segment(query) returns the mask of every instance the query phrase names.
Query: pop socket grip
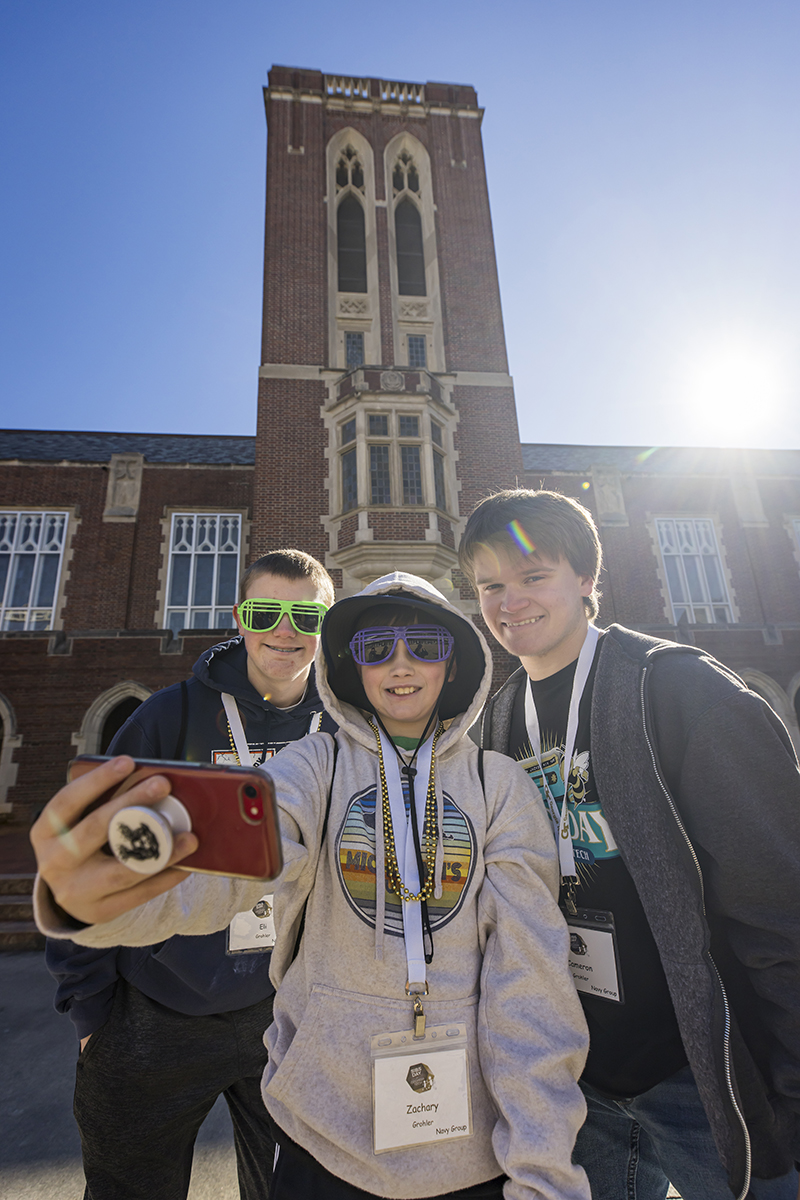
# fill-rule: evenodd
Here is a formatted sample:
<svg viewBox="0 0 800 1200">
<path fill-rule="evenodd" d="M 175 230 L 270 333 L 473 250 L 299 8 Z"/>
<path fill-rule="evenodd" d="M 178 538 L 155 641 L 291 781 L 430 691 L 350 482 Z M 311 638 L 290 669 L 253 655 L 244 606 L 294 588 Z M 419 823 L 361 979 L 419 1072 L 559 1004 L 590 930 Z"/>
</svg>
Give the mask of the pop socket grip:
<svg viewBox="0 0 800 1200">
<path fill-rule="evenodd" d="M 133 806 L 122 809 L 111 819 L 108 832 L 108 842 L 113 855 L 122 863 L 135 872 L 145 875 L 156 873 L 164 868 L 172 853 L 174 843 L 173 834 L 192 831 L 191 819 L 185 806 L 171 794 L 153 807 Z"/>
</svg>

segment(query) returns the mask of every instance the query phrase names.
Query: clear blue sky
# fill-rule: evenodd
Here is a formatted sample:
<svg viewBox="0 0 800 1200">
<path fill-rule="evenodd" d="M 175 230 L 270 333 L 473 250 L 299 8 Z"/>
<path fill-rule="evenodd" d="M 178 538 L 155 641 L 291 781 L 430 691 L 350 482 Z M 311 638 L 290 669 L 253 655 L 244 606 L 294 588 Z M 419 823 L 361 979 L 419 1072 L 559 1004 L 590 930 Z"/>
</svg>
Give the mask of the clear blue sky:
<svg viewBox="0 0 800 1200">
<path fill-rule="evenodd" d="M 800 161 L 798 154 L 800 7 L 796 0 L 433 0 L 421 8 L 307 0 L 0 0 L 0 224 L 3 246 L 0 339 L 0 423 L 9 427 L 253 434 L 260 336 L 265 140 L 262 88 L 272 62 L 400 80 L 474 83 L 486 112 L 483 128 L 508 345 L 523 441 L 800 446 Z"/>
</svg>

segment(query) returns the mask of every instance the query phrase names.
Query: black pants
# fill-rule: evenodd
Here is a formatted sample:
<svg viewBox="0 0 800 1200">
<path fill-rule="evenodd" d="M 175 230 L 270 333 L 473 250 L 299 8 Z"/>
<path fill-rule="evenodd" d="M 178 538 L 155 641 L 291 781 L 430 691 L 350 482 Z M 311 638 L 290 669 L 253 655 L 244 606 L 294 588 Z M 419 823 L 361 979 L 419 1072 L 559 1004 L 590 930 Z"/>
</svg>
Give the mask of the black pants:
<svg viewBox="0 0 800 1200">
<path fill-rule="evenodd" d="M 241 1200 L 267 1200 L 274 1155 L 274 1141 L 259 1087 L 267 1055 L 261 1038 L 272 1017 L 272 998 L 238 1011 L 204 1017 L 184 1016 L 151 1000 L 122 979 L 118 981 L 110 1019 L 91 1037 L 77 1063 L 74 1113 L 81 1135 L 86 1186 L 85 1200 L 185 1200 L 189 1188 L 194 1144 L 199 1128 L 220 1094 L 224 1095 L 232 1117 Z"/>
<path fill-rule="evenodd" d="M 280 1147 L 273 1178 L 270 1200 L 380 1200 L 375 1196 L 333 1175 L 324 1168 L 306 1151 L 290 1139 L 282 1131 L 275 1129 Z M 428 1200 L 502 1200 L 505 1176 L 500 1176 L 492 1180 L 454 1192 L 428 1198 Z"/>
</svg>

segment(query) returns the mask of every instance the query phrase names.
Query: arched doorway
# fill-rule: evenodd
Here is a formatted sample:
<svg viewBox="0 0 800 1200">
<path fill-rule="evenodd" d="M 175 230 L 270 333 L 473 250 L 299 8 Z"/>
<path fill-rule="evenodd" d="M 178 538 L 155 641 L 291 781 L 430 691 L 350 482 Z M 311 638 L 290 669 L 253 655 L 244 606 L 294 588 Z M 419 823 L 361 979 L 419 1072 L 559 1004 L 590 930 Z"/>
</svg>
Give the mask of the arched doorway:
<svg viewBox="0 0 800 1200">
<path fill-rule="evenodd" d="M 144 685 L 129 680 L 115 685 L 95 699 L 86 712 L 79 732 L 73 732 L 71 742 L 76 748 L 77 754 L 101 754 L 106 753 L 108 745 L 117 731 L 139 705 L 153 693 Z"/>
<path fill-rule="evenodd" d="M 12 804 L 8 799 L 8 792 L 16 783 L 18 764 L 12 761 L 14 752 L 22 744 L 22 736 L 17 733 L 15 713 L 10 703 L 4 695 L 0 694 L 0 814 L 7 815 L 11 813 Z"/>
<path fill-rule="evenodd" d="M 118 731 L 125 723 L 132 714 L 143 702 L 141 698 L 134 696 L 128 696 L 109 712 L 103 724 L 101 733 L 98 753 L 106 754 L 111 742 Z"/>
</svg>

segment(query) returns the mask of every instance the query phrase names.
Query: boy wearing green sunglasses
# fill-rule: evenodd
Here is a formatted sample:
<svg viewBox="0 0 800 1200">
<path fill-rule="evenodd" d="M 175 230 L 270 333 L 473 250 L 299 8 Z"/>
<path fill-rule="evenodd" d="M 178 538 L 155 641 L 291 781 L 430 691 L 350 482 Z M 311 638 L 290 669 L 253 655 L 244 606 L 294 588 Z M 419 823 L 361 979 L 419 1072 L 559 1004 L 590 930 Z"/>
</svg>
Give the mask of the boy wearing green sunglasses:
<svg viewBox="0 0 800 1200">
<path fill-rule="evenodd" d="M 287 709 L 303 700 L 317 645 L 322 619 L 333 598 L 312 576 L 293 578 L 263 571 L 249 580 L 245 577 L 242 582 L 242 599 L 234 609 L 234 617 L 246 650 L 248 679 L 257 692 L 279 709 Z"/>
<path fill-rule="evenodd" d="M 268 1191 L 275 1145 L 259 1089 L 266 1058 L 262 1036 L 272 1017 L 273 988 L 269 978 L 271 897 L 261 897 L 255 907 L 237 915 L 230 928 L 198 938 L 173 937 L 158 946 L 88 952 L 69 941 L 49 942 L 46 962 L 58 982 L 56 1006 L 72 1018 L 81 1048 L 76 1082 L 75 1111 L 81 1134 L 85 1174 L 92 1200 L 132 1200 L 146 1193 L 152 1200 L 173 1200 L 188 1189 L 194 1139 L 203 1114 L 224 1093 L 235 1128 L 240 1193 L 244 1200 L 262 1200 Z M 140 706 L 114 739 L 109 751 L 143 757 L 219 763 L 261 763 L 311 730 L 334 730 L 316 691 L 313 663 L 322 617 L 334 600 L 332 581 L 322 565 L 304 552 L 280 549 L 256 561 L 243 575 L 235 617 L 241 637 L 227 638 L 201 653 L 189 680 L 158 691 Z M 199 1055 L 205 1065 L 200 1078 L 194 1064 Z"/>
</svg>

